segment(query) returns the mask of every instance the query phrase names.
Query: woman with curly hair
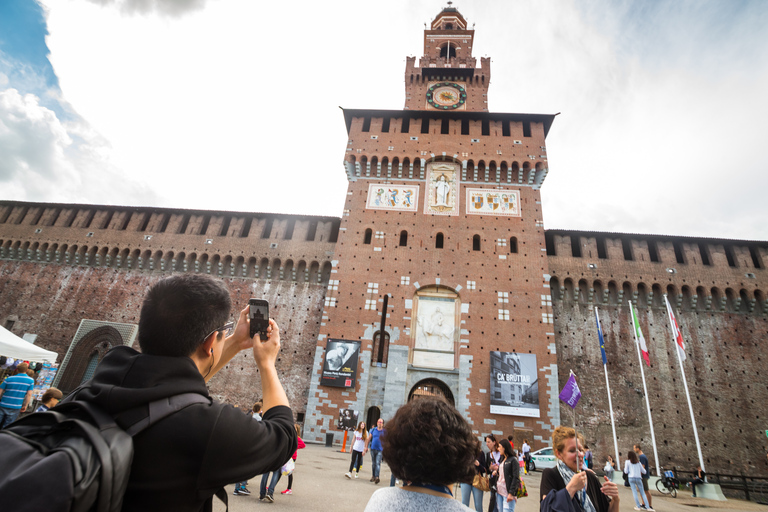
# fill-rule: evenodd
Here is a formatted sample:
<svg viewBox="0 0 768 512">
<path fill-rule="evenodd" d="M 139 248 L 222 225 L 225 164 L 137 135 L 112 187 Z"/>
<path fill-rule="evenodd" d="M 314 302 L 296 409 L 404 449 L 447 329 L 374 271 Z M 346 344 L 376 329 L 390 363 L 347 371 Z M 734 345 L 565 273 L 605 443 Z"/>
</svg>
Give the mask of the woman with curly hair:
<svg viewBox="0 0 768 512">
<path fill-rule="evenodd" d="M 519 468 L 518 460 L 510 442 L 503 438 L 499 443 L 499 450 L 502 457 L 498 468 L 497 491 L 496 496 L 498 512 L 514 512 L 517 498 L 517 491 L 520 485 Z"/>
<path fill-rule="evenodd" d="M 453 407 L 441 399 L 417 398 L 402 406 L 387 424 L 386 435 L 382 437 L 383 457 L 395 477 L 403 481 L 403 488 L 389 487 L 375 491 L 365 508 L 365 512 L 395 512 L 406 511 L 423 512 L 427 510 L 456 511 L 471 511 L 454 498 L 449 487 L 456 482 L 471 480 L 473 476 L 477 442 L 469 425 Z"/>
<path fill-rule="evenodd" d="M 618 487 L 606 477 L 603 485 L 591 470 L 579 471 L 584 454 L 583 446 L 574 429 L 569 427 L 558 426 L 553 433 L 552 444 L 557 460 L 555 468 L 543 469 L 540 488 L 541 496 L 540 512 L 551 512 L 563 510 L 574 510 L 578 512 L 618 512 L 619 508 Z"/>
<path fill-rule="evenodd" d="M 352 456 L 349 471 L 345 474 L 346 478 L 351 479 L 354 470 L 354 478 L 357 479 L 359 475 L 359 471 L 363 461 L 363 453 L 367 437 L 366 424 L 361 421 L 358 425 L 357 429 L 354 432 L 354 439 L 352 447 Z"/>
</svg>

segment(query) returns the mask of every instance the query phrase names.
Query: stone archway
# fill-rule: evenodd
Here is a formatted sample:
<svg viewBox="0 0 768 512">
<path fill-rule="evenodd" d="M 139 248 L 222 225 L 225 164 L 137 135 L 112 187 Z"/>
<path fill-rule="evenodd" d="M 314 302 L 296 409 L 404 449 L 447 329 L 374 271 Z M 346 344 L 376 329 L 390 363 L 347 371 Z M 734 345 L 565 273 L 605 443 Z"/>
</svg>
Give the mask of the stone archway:
<svg viewBox="0 0 768 512">
<path fill-rule="evenodd" d="M 443 382 L 437 379 L 429 378 L 420 381 L 413 386 L 409 393 L 408 401 L 422 397 L 439 397 L 444 399 L 450 404 L 455 407 L 455 403 L 453 394 L 448 386 Z"/>
<path fill-rule="evenodd" d="M 65 395 L 79 386 L 93 356 L 96 355 L 99 362 L 110 349 L 123 344 L 122 335 L 112 326 L 101 326 L 91 331 L 80 340 L 74 348 L 68 363 L 63 370 L 63 374 L 58 386 Z"/>
<path fill-rule="evenodd" d="M 366 419 L 366 429 L 369 430 L 376 425 L 378 420 L 381 416 L 381 412 L 379 406 L 370 406 L 367 412 Z"/>
</svg>

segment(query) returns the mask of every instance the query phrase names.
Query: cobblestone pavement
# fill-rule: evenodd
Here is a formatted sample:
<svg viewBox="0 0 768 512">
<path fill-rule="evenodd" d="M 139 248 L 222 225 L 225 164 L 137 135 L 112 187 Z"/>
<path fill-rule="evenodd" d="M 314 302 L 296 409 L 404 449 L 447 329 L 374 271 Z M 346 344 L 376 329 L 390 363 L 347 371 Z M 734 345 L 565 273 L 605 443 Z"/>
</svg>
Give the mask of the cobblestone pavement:
<svg viewBox="0 0 768 512">
<path fill-rule="evenodd" d="M 376 485 L 369 481 L 371 474 L 371 455 L 366 455 L 359 479 L 349 480 L 343 476 L 349 468 L 351 454 L 339 452 L 337 447 L 327 448 L 321 445 L 308 444 L 306 448 L 299 451 L 294 478 L 292 495 L 279 494 L 287 487 L 287 477 L 282 477 L 278 483 L 274 503 L 258 502 L 260 477 L 251 480 L 247 488 L 253 493 L 249 496 L 233 496 L 234 485 L 228 486 L 229 510 L 233 512 L 249 512 L 257 510 L 287 511 L 291 510 L 341 512 L 362 512 L 374 490 L 389 485 L 390 471 L 383 462 L 380 477 L 381 483 Z M 665 497 L 653 490 L 652 503 L 657 512 L 679 512 L 706 509 L 710 511 L 735 510 L 768 512 L 768 507 L 754 503 L 740 500 L 730 500 L 722 502 L 691 498 L 690 492 L 682 491 L 677 498 Z M 538 495 L 541 473 L 536 472 L 524 477 L 530 495 L 518 501 L 516 512 L 536 512 L 540 509 Z M 620 512 L 634 512 L 634 502 L 629 488 L 620 487 Z M 222 503 L 214 498 L 214 511 L 219 512 L 225 511 Z M 483 511 L 488 509 L 489 495 L 485 492 Z M 454 494 L 460 500 L 460 490 L 457 485 Z"/>
</svg>

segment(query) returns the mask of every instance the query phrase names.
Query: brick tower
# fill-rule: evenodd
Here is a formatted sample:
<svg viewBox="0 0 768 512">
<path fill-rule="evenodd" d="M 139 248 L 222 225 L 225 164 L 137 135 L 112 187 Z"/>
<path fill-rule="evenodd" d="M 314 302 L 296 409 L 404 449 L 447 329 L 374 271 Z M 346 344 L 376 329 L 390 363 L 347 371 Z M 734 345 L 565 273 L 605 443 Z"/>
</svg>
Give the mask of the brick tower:
<svg viewBox="0 0 768 512">
<path fill-rule="evenodd" d="M 472 54 L 474 30 L 468 30 L 465 18 L 449 3 L 424 32 L 424 50 L 417 67 L 415 56 L 407 59 L 405 74 L 406 97 L 404 110 L 343 110 L 349 138 L 343 163 L 349 184 L 315 355 L 304 434 L 311 441 L 341 440 L 338 424 L 341 410 L 357 411 L 357 419 L 371 425 L 379 418 L 390 419 L 400 405 L 421 395 L 440 395 L 456 405 L 478 435 L 493 433 L 544 440 L 559 421 L 555 345 L 539 187 L 547 174 L 545 138 L 555 116 L 488 112 L 487 93 L 490 80 L 490 59 L 483 57 L 479 68 Z"/>
</svg>

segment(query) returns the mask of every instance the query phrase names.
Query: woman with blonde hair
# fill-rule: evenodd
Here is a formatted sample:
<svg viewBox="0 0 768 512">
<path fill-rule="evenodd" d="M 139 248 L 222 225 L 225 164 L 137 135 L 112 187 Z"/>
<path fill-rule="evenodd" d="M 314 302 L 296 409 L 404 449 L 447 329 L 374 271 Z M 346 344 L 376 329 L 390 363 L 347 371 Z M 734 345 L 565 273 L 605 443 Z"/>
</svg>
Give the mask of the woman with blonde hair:
<svg viewBox="0 0 768 512">
<path fill-rule="evenodd" d="M 346 478 L 351 479 L 353 471 L 355 480 L 359 477 L 359 472 L 363 459 L 363 453 L 365 446 L 365 442 L 367 438 L 366 423 L 361 421 L 358 425 L 357 429 L 354 432 L 354 439 L 352 447 L 352 456 L 349 471 L 345 474 Z"/>
<path fill-rule="evenodd" d="M 540 512 L 550 512 L 573 509 L 577 512 L 619 512 L 619 500 L 618 487 L 605 476 L 603 485 L 591 470 L 579 471 L 584 455 L 583 446 L 574 429 L 569 427 L 558 426 L 553 433 L 552 444 L 557 460 L 555 468 L 543 469 L 540 489 L 541 493 Z"/>
</svg>

